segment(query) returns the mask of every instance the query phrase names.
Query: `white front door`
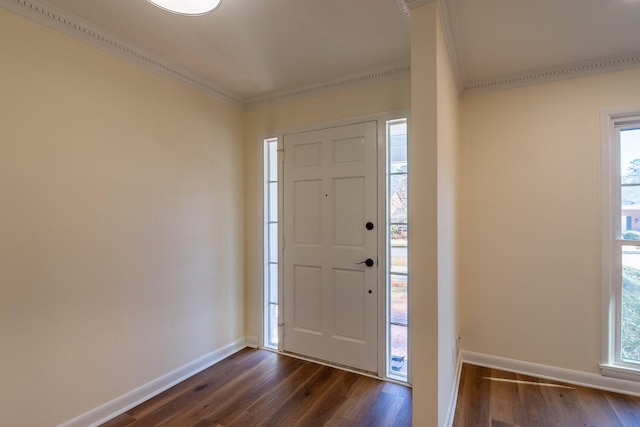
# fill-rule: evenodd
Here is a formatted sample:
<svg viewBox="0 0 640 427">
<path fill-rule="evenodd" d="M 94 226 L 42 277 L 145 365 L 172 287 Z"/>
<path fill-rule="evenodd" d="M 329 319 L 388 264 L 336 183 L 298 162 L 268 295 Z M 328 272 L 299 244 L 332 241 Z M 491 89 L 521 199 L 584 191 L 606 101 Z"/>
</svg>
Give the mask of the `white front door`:
<svg viewBox="0 0 640 427">
<path fill-rule="evenodd" d="M 284 210 L 283 214 L 284 242 L 283 272 L 284 276 L 284 325 L 283 348 L 287 351 L 371 372 L 378 372 L 377 329 L 378 325 L 377 246 L 378 225 L 377 210 L 377 127 L 375 122 L 370 122 L 284 136 Z"/>
</svg>

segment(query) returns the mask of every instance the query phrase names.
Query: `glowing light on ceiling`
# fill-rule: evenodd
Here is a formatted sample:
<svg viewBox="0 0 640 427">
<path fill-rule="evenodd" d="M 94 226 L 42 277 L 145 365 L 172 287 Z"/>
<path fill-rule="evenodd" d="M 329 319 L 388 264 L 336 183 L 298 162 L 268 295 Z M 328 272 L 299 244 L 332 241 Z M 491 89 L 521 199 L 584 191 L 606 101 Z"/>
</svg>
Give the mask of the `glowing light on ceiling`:
<svg viewBox="0 0 640 427">
<path fill-rule="evenodd" d="M 192 16 L 203 15 L 213 11 L 220 6 L 222 0 L 146 0 L 150 3 L 158 7 L 173 13 Z"/>
</svg>

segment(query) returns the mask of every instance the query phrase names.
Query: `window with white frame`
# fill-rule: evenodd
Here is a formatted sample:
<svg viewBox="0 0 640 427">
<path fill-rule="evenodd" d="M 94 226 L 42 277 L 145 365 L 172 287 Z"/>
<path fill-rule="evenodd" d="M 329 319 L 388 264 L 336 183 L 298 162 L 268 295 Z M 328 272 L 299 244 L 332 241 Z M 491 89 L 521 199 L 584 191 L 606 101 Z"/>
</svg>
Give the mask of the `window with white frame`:
<svg viewBox="0 0 640 427">
<path fill-rule="evenodd" d="M 602 166 L 603 192 L 603 261 L 605 332 L 605 342 L 604 361 L 602 367 L 604 375 L 640 380 L 640 109 L 637 115 L 632 115 L 628 113 L 606 114 L 603 121 L 603 162 Z"/>
<path fill-rule="evenodd" d="M 278 246 L 278 158 L 277 154 L 278 138 L 270 138 L 263 141 L 264 177 L 264 227 L 264 262 L 263 266 L 264 278 L 264 310 L 265 314 L 264 331 L 264 346 L 276 349 L 278 345 Z"/>
<path fill-rule="evenodd" d="M 387 154 L 386 158 L 387 180 L 387 225 L 387 272 L 386 276 L 387 294 L 387 376 L 406 382 L 407 378 L 409 336 L 408 327 L 408 230 L 407 226 L 408 202 L 407 184 L 408 180 L 407 143 L 407 118 L 386 121 L 386 128 Z"/>
</svg>

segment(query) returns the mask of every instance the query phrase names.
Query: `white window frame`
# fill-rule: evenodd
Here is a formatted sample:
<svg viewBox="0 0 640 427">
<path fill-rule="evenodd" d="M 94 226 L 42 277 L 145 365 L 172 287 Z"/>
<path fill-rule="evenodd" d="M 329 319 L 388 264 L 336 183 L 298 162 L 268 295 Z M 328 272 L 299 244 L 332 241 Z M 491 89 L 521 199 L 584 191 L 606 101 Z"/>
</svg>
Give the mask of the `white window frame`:
<svg viewBox="0 0 640 427">
<path fill-rule="evenodd" d="M 386 255 L 386 268 L 384 280 L 385 288 L 385 326 L 386 332 L 385 373 L 386 377 L 401 382 L 409 382 L 409 375 L 411 368 L 411 355 L 410 324 L 409 307 L 407 307 L 407 313 L 408 315 L 406 328 L 407 332 L 407 352 L 406 356 L 407 370 L 407 374 L 397 373 L 391 369 L 391 359 L 392 355 L 391 342 L 392 335 L 391 331 L 392 327 L 391 314 L 391 275 L 403 275 L 400 273 L 392 273 L 391 256 L 390 250 Z M 391 214 L 389 204 L 390 202 L 391 176 L 398 173 L 392 173 L 390 169 L 391 163 L 391 150 L 390 125 L 395 122 L 405 121 L 407 128 L 407 147 L 409 143 L 409 117 L 401 117 L 384 121 L 384 138 L 385 164 L 384 172 L 385 176 L 384 191 L 385 198 L 384 245 L 387 250 L 391 248 L 390 230 L 391 224 Z M 411 292 L 409 270 L 404 274 L 407 279 L 408 302 L 410 302 L 410 296 Z M 409 164 L 409 159 L 407 155 L 407 164 Z M 411 245 L 410 240 L 407 245 Z M 404 225 L 408 226 L 408 222 Z"/>
<path fill-rule="evenodd" d="M 378 192 L 379 196 L 378 203 L 378 218 L 382 219 L 386 218 L 386 197 L 382 197 L 386 192 L 386 180 L 386 123 L 393 120 L 406 118 L 410 125 L 410 110 L 399 110 L 385 113 L 375 114 L 321 123 L 305 126 L 282 129 L 259 134 L 257 143 L 258 171 L 258 208 L 259 216 L 257 225 L 259 238 L 257 242 L 257 250 L 259 255 L 257 259 L 259 295 L 259 304 L 257 308 L 259 316 L 259 331 L 260 335 L 256 340 L 255 346 L 270 349 L 264 345 L 266 340 L 265 309 L 264 264 L 265 260 L 264 219 L 264 141 L 272 138 L 278 140 L 278 151 L 280 155 L 283 145 L 284 135 L 371 121 L 377 121 L 378 136 L 384 135 L 384 138 L 378 138 Z M 385 227 L 378 227 L 379 237 L 378 261 L 381 266 L 378 281 L 379 295 L 385 295 L 379 302 L 378 352 L 379 356 L 378 371 L 380 378 L 397 381 L 401 379 L 388 376 L 386 364 L 387 344 L 386 324 L 387 314 L 386 274 L 387 240 Z M 278 181 L 279 185 L 278 196 L 278 210 L 282 213 L 283 197 L 281 186 L 283 177 L 282 156 L 278 157 Z M 412 362 L 409 358 L 407 377 L 400 381 L 409 385 L 412 381 Z M 283 352 L 282 328 L 279 324 L 277 351 Z M 279 296 L 283 291 L 283 274 L 279 268 Z M 411 325 L 408 325 L 408 353 L 411 354 Z M 283 319 L 283 306 L 279 303 L 278 310 L 278 318 Z M 281 249 L 283 230 L 280 226 L 278 239 Z M 279 251 L 278 266 L 282 265 L 282 251 Z M 411 306 L 410 303 L 408 317 L 411 318 Z M 255 339 L 248 339 L 252 344 Z"/>
<path fill-rule="evenodd" d="M 265 319 L 272 303 L 269 293 L 266 286 L 278 288 L 277 295 L 281 294 L 280 288 L 281 258 L 280 253 L 272 254 L 270 250 L 271 246 L 272 240 L 277 240 L 277 249 L 281 249 L 280 238 L 280 216 L 281 208 L 280 203 L 281 199 L 278 191 L 277 205 L 275 206 L 276 216 L 276 222 L 270 216 L 271 207 L 270 202 L 271 200 L 269 186 L 275 182 L 271 179 L 270 172 L 271 164 L 268 152 L 268 145 L 276 143 L 276 153 L 275 164 L 277 169 L 275 183 L 280 191 L 282 170 L 281 161 L 279 154 L 282 148 L 282 142 L 281 138 L 274 137 L 263 139 L 262 144 L 263 163 L 262 174 L 263 178 L 262 185 L 263 192 L 262 215 L 263 254 L 262 256 L 263 262 L 262 266 L 263 280 L 263 316 L 262 345 L 266 348 L 277 349 L 281 342 L 280 331 L 280 327 L 277 325 L 277 336 L 275 345 L 269 339 L 271 325 Z M 276 283 L 271 282 L 270 268 L 272 264 L 276 264 L 278 273 Z M 277 224 L 278 234 L 274 236 L 270 232 L 270 225 L 273 223 Z M 278 298 L 277 304 L 277 319 L 281 319 L 281 305 Z M 277 257 L 272 261 L 273 255 Z"/>
<path fill-rule="evenodd" d="M 602 338 L 602 356 L 601 371 L 604 376 L 635 381 L 640 381 L 640 364 L 623 360 L 621 356 L 621 316 L 622 294 L 622 261 L 620 257 L 622 246 L 627 242 L 622 240 L 620 208 L 621 204 L 620 161 L 620 130 L 625 128 L 640 128 L 640 106 L 601 111 L 601 191 L 602 213 Z"/>
</svg>

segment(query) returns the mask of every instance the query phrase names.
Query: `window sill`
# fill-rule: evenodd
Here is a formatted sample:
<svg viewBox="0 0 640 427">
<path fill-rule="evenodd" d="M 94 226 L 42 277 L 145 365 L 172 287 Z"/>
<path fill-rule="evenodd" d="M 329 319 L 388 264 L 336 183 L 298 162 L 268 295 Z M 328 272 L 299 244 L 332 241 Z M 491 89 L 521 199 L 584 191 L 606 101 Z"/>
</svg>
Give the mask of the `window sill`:
<svg viewBox="0 0 640 427">
<path fill-rule="evenodd" d="M 637 368 L 633 367 L 624 366 L 608 364 L 600 364 L 601 371 L 603 376 L 619 379 L 640 382 L 640 364 Z"/>
</svg>

